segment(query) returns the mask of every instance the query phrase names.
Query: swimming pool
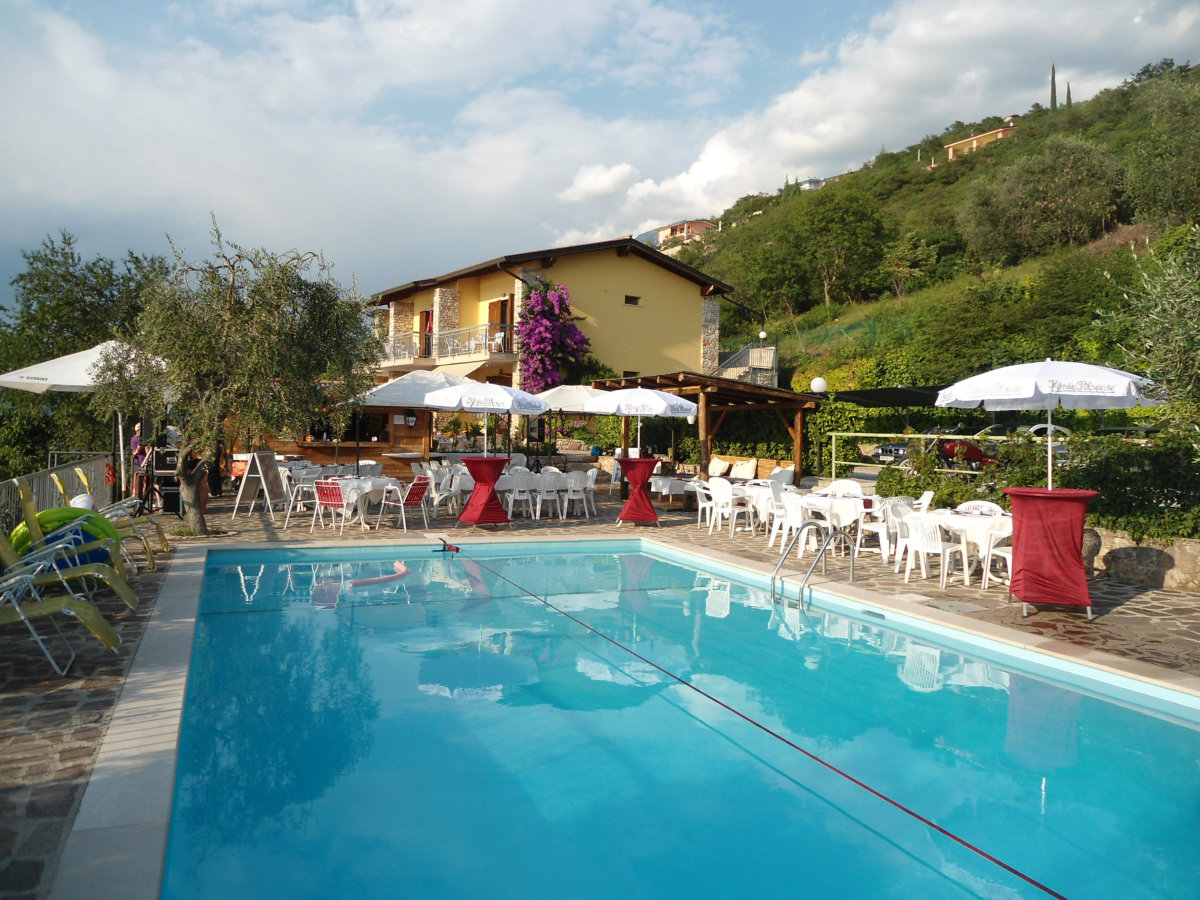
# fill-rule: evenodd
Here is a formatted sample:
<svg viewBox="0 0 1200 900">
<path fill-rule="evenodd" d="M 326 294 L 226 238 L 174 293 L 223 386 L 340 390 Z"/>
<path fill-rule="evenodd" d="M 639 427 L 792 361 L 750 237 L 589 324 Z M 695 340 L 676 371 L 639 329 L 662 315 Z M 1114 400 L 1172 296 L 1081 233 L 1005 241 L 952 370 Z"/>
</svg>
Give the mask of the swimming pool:
<svg viewBox="0 0 1200 900">
<path fill-rule="evenodd" d="M 829 597 L 804 610 L 771 604 L 760 580 L 676 554 L 644 553 L 635 541 L 473 546 L 457 556 L 404 547 L 408 578 L 353 584 L 390 575 L 396 549 L 318 550 L 212 551 L 208 558 L 188 687 L 163 888 L 163 897 L 570 896 L 965 896 L 1193 897 L 1200 875 L 1191 840 L 1200 825 L 1200 736 L 1194 704 L 999 648 L 906 628 Z"/>
</svg>

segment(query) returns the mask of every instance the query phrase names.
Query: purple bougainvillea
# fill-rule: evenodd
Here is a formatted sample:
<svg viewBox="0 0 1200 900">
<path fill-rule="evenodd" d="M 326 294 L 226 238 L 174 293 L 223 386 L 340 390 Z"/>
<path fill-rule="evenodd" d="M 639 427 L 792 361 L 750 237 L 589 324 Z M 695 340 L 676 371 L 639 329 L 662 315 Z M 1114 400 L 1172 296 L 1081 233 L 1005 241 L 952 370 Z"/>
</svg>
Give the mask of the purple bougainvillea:
<svg viewBox="0 0 1200 900">
<path fill-rule="evenodd" d="M 522 388 L 535 394 L 563 383 L 560 369 L 578 365 L 586 355 L 590 342 L 575 324 L 575 318 L 571 316 L 569 292 L 561 283 L 552 285 L 539 278 L 531 287 L 520 312 L 520 319 L 514 329 L 519 353 Z"/>
</svg>

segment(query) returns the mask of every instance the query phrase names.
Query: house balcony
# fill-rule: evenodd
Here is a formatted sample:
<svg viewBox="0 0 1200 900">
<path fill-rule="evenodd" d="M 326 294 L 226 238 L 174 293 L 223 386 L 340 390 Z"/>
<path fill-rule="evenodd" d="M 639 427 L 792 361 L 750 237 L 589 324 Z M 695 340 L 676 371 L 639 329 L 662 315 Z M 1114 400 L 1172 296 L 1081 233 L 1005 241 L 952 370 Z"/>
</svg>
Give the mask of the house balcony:
<svg viewBox="0 0 1200 900">
<path fill-rule="evenodd" d="M 410 332 L 400 333 L 385 341 L 383 356 L 379 364 L 381 369 L 409 371 L 415 369 L 430 369 L 450 364 L 476 363 L 480 366 L 492 364 L 512 364 L 517 359 L 511 327 L 493 323 L 435 332 Z"/>
</svg>

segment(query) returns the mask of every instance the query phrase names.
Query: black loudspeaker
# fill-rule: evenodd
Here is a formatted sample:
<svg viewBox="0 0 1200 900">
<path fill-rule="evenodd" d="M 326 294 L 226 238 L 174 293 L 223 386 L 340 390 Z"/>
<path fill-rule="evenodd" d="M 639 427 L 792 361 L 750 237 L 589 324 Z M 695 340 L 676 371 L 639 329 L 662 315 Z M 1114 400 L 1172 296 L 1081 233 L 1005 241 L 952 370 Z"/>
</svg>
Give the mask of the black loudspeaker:
<svg viewBox="0 0 1200 900">
<path fill-rule="evenodd" d="M 152 470 L 156 472 L 167 472 L 174 473 L 178 463 L 178 449 L 172 448 L 157 448 L 153 450 L 152 465 Z"/>
<path fill-rule="evenodd" d="M 172 514 L 178 516 L 182 516 L 182 511 L 179 487 L 170 488 L 165 486 L 161 488 L 162 502 L 162 510 L 164 514 Z"/>
<path fill-rule="evenodd" d="M 546 422 L 544 417 L 540 416 L 535 418 L 530 419 L 528 423 L 527 440 L 532 443 L 541 443 L 545 441 Z"/>
</svg>

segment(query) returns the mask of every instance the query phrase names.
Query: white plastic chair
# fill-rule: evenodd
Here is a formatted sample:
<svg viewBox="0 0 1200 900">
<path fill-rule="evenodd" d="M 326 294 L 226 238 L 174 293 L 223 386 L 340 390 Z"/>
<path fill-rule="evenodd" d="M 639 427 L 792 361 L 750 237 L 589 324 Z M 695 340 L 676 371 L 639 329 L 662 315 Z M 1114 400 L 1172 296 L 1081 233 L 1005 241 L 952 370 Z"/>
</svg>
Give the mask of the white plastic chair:
<svg viewBox="0 0 1200 900">
<path fill-rule="evenodd" d="M 619 460 L 614 458 L 613 467 L 610 478 L 609 487 L 609 493 L 611 494 L 613 487 L 621 482 L 622 478 L 622 472 Z"/>
<path fill-rule="evenodd" d="M 591 508 L 592 515 L 598 515 L 595 504 L 596 482 L 599 470 L 597 467 L 590 467 L 587 472 L 587 485 L 585 489 L 585 493 Z"/>
<path fill-rule="evenodd" d="M 918 512 L 928 512 L 934 496 L 934 491 L 930 490 L 925 490 L 913 504 L 914 510 Z"/>
<path fill-rule="evenodd" d="M 734 495 L 732 483 L 725 478 L 715 477 L 709 479 L 708 486 L 712 496 L 712 505 L 710 511 L 709 532 L 710 536 L 716 527 L 725 519 L 729 520 L 729 536 L 733 537 L 738 516 L 743 515 L 750 528 L 754 531 L 753 512 L 745 497 Z"/>
<path fill-rule="evenodd" d="M 440 467 L 432 479 L 432 488 L 429 492 L 427 502 L 436 519 L 438 517 L 441 505 L 445 503 L 451 515 L 457 514 L 458 505 L 458 494 L 453 488 L 454 471 L 449 467 Z"/>
<path fill-rule="evenodd" d="M 547 507 L 552 502 L 561 520 L 564 516 L 564 508 L 561 502 L 560 494 L 566 487 L 566 477 L 560 471 L 547 472 L 543 470 L 537 481 L 536 489 L 533 493 L 534 511 L 534 518 L 540 520 L 543 502 L 547 502 Z"/>
<path fill-rule="evenodd" d="M 804 508 L 802 504 L 802 494 L 794 491 L 790 491 L 782 493 L 782 513 L 778 514 L 773 517 L 768 547 L 773 547 L 777 536 L 781 536 L 780 551 L 782 553 L 787 544 L 791 531 L 799 529 L 804 520 Z"/>
<path fill-rule="evenodd" d="M 984 558 L 982 574 L 982 587 L 985 591 L 989 587 L 992 577 L 992 566 L 994 559 L 1003 561 L 1007 577 L 1011 580 L 1013 548 L 1011 544 L 1012 536 L 1011 531 L 1003 533 L 993 533 L 990 537 Z"/>
<path fill-rule="evenodd" d="M 882 561 L 886 564 L 889 560 L 898 533 L 897 510 L 901 507 L 912 508 L 912 497 L 891 497 L 876 500 L 880 506 L 878 518 L 864 518 L 859 524 L 855 547 L 855 558 L 861 553 L 864 536 L 874 534 L 878 541 Z"/>
<path fill-rule="evenodd" d="M 940 565 L 940 588 L 944 590 L 947 584 L 951 559 L 957 554 L 962 565 L 964 585 L 969 585 L 969 569 L 965 551 L 961 541 L 946 541 L 941 526 L 935 517 L 928 513 L 914 513 L 904 517 L 904 523 L 907 529 L 907 549 L 908 555 L 905 567 L 905 582 L 909 583 L 914 554 L 919 557 L 922 578 L 928 578 L 927 557 L 937 555 Z"/>
<path fill-rule="evenodd" d="M 287 477 L 289 484 L 287 509 L 283 529 L 287 528 L 290 522 L 290 518 L 293 512 L 307 512 L 310 506 L 316 504 L 316 495 L 315 482 L 319 473 L 319 467 L 306 467 L 313 469 L 312 474 L 300 469 L 290 472 Z"/>
<path fill-rule="evenodd" d="M 711 525 L 713 518 L 712 512 L 713 508 L 713 497 L 712 492 L 707 482 L 697 480 L 691 485 L 696 495 L 697 515 L 697 527 L 701 528 L 702 522 L 707 522 Z"/>
<path fill-rule="evenodd" d="M 589 517 L 587 490 L 589 478 L 587 472 L 573 471 L 566 474 L 562 493 L 560 497 L 560 518 L 565 519 L 572 503 L 576 503 L 576 508 L 582 507 L 585 518 Z"/>
<path fill-rule="evenodd" d="M 533 495 L 536 483 L 535 475 L 526 471 L 511 475 L 512 485 L 508 495 L 508 504 L 507 508 L 508 516 L 512 519 L 514 506 L 524 501 L 527 516 L 533 517 Z"/>
</svg>

